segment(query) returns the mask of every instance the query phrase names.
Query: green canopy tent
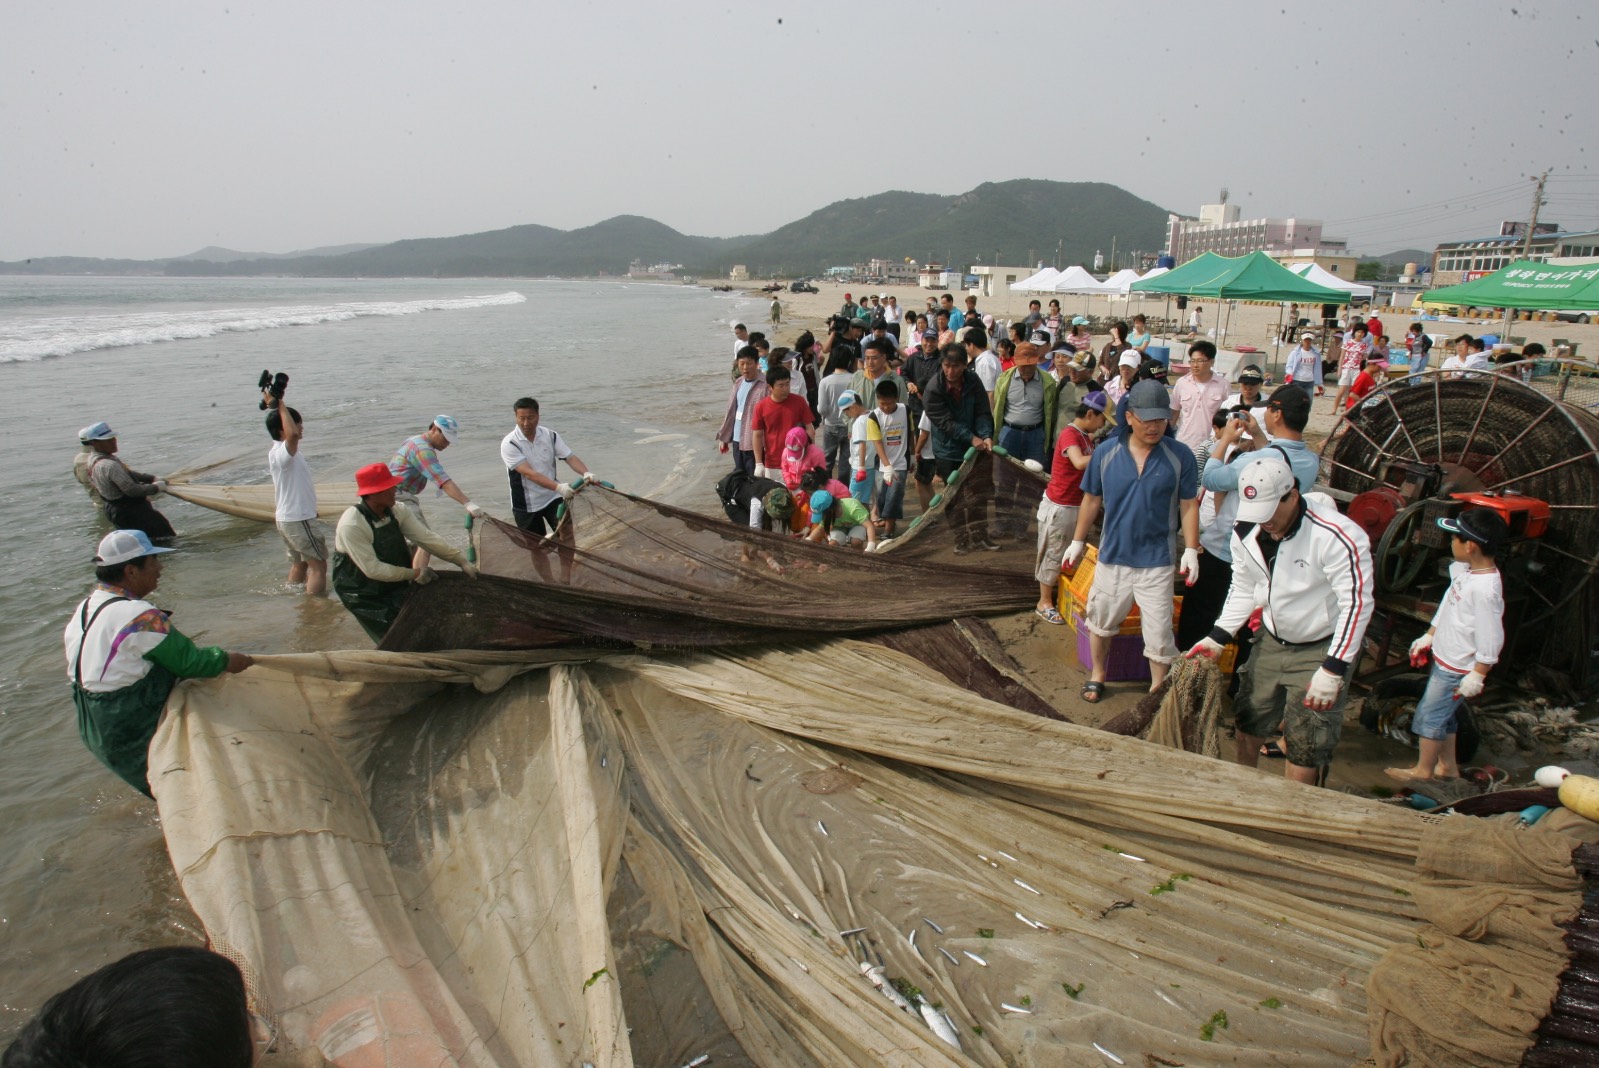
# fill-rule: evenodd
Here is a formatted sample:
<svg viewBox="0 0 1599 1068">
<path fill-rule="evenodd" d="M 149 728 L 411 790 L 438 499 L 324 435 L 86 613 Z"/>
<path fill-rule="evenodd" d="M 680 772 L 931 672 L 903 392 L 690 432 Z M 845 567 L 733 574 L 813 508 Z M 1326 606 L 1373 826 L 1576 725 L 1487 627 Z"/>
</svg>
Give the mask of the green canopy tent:
<svg viewBox="0 0 1599 1068">
<path fill-rule="evenodd" d="M 1352 296 L 1347 291 L 1326 287 L 1309 281 L 1294 273 L 1264 252 L 1258 251 L 1242 257 L 1222 257 L 1208 252 L 1158 277 L 1133 283 L 1131 291 L 1174 293 L 1192 297 L 1207 297 L 1218 300 L 1251 300 L 1284 303 L 1289 301 L 1328 304 L 1348 304 Z"/>
<path fill-rule="evenodd" d="M 1549 311 L 1599 311 L 1599 262 L 1563 267 L 1526 260 L 1521 260 L 1486 276 L 1461 284 L 1428 291 L 1422 295 L 1423 302 L 1456 304 L 1466 306 Z"/>
</svg>

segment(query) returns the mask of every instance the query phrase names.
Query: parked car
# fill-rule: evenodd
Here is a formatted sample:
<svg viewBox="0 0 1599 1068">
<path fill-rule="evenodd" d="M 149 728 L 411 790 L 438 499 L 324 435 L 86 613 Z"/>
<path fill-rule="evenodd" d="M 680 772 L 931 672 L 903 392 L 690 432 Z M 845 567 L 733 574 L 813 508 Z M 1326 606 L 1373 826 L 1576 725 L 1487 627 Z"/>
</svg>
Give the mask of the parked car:
<svg viewBox="0 0 1599 1068">
<path fill-rule="evenodd" d="M 789 286 L 790 291 L 796 293 L 817 293 L 819 289 L 805 280 L 797 280 Z"/>
</svg>

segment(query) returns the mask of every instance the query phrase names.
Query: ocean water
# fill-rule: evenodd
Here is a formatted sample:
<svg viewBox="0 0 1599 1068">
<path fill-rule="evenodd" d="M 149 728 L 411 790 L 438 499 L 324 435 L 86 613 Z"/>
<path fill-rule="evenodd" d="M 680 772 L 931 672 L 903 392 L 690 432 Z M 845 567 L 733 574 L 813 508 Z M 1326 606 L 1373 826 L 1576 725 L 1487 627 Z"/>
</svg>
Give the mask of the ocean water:
<svg viewBox="0 0 1599 1068">
<path fill-rule="evenodd" d="M 722 465 L 711 442 L 725 402 L 733 320 L 760 320 L 765 306 L 741 296 L 682 286 L 522 279 L 399 280 L 0 278 L 0 439 L 12 471 L 0 488 L 5 537 L 0 546 L 0 950 L 0 1043 L 52 992 L 128 951 L 203 937 L 168 862 L 154 805 L 106 772 L 80 744 L 64 672 L 60 638 L 68 613 L 91 585 L 93 548 L 108 527 L 71 474 L 78 428 L 104 418 L 118 431 L 122 456 L 136 469 L 159 474 L 205 462 L 232 459 L 206 479 L 230 483 L 265 482 L 267 448 L 256 383 L 263 368 L 290 374 L 289 401 L 306 417 L 305 453 L 320 480 L 345 481 L 442 413 L 457 417 L 464 434 L 442 457 L 453 479 L 490 512 L 509 519 L 508 489 L 497 445 L 513 425 L 511 404 L 523 394 L 539 398 L 542 417 L 596 473 L 624 489 L 710 511 L 716 506 L 710 487 Z M 253 653 L 371 646 L 335 598 L 312 601 L 284 586 L 286 561 L 275 529 L 170 499 L 156 499 L 181 535 L 155 598 L 195 640 Z M 459 505 L 430 491 L 423 504 L 435 528 L 464 542 Z"/>
</svg>

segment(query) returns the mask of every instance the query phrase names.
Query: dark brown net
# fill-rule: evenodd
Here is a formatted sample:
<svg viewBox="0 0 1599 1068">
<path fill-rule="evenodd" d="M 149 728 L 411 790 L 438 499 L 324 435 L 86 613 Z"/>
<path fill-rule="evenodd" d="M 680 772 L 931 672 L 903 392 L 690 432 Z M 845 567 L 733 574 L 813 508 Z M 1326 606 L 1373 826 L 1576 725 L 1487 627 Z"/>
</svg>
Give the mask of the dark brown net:
<svg viewBox="0 0 1599 1068">
<path fill-rule="evenodd" d="M 520 649 L 568 644 L 703 647 L 780 642 L 858 634 L 1024 609 L 1035 602 L 1033 522 L 1045 478 L 1017 463 L 979 453 L 968 459 L 933 507 L 884 553 L 869 554 L 758 530 L 598 486 L 587 486 L 570 503 L 568 540 L 544 539 L 497 520 L 480 521 L 475 533 L 482 578 L 474 583 L 450 572 L 417 588 L 381 645 L 387 650 Z M 980 547 L 984 538 L 1000 538 L 996 552 Z"/>
</svg>

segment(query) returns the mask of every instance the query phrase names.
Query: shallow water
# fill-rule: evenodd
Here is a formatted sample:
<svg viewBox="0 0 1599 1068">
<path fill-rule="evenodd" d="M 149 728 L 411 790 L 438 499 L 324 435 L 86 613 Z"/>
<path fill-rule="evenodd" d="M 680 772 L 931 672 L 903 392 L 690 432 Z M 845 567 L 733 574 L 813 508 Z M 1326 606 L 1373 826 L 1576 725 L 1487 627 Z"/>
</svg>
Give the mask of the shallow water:
<svg viewBox="0 0 1599 1068">
<path fill-rule="evenodd" d="M 497 445 L 512 426 L 511 403 L 525 393 L 539 398 L 543 418 L 595 472 L 624 489 L 712 510 L 711 480 L 721 464 L 711 443 L 725 399 L 734 318 L 762 319 L 760 302 L 690 287 L 523 279 L 411 280 L 0 278 L 0 436 L 14 473 L 0 490 L 7 539 L 0 553 L 0 760 L 0 857 L 0 1042 L 50 994 L 82 974 L 135 949 L 204 937 L 183 900 L 164 848 L 154 806 L 104 770 L 78 741 L 59 638 L 68 614 L 92 582 L 92 554 L 107 526 L 71 474 L 78 428 L 104 418 L 117 430 L 123 455 L 134 468 L 159 474 L 213 459 L 240 458 L 205 478 L 227 483 L 264 482 L 267 447 L 255 384 L 263 367 L 291 374 L 289 400 L 306 418 L 305 452 L 320 481 L 345 481 L 443 412 L 461 421 L 463 438 L 443 455 L 446 469 L 478 504 L 509 519 L 507 482 Z M 335 598 L 313 602 L 283 585 L 286 562 L 275 529 L 166 498 L 157 503 L 181 534 L 155 598 L 194 639 L 252 653 L 371 646 Z M 435 528 L 464 543 L 461 508 L 430 491 L 423 504 Z"/>
</svg>

